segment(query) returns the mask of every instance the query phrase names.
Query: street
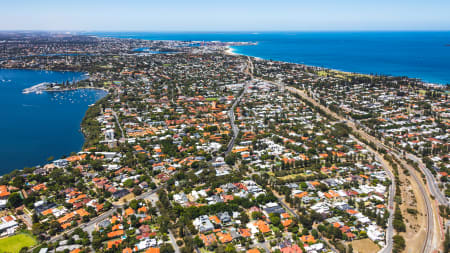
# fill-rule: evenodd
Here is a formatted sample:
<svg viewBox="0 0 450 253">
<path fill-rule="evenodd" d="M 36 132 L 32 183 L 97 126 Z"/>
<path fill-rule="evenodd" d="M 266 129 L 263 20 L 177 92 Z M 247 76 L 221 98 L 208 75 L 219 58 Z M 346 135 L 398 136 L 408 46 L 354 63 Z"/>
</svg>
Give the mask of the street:
<svg viewBox="0 0 450 253">
<path fill-rule="evenodd" d="M 434 229 L 435 213 L 433 210 L 430 198 L 425 189 L 421 180 L 415 174 L 414 169 L 410 166 L 401 158 L 396 155 L 395 152 L 392 152 L 397 159 L 401 162 L 403 166 L 408 169 L 419 187 L 420 191 L 425 203 L 425 208 L 427 211 L 427 233 L 425 242 L 420 252 L 432 252 L 436 246 L 438 247 L 441 245 L 434 245 L 433 243 Z M 386 148 L 392 151 L 392 149 L 384 145 L 381 141 L 374 137 L 368 134 L 362 130 L 357 128 L 355 123 L 344 118 L 331 111 L 326 107 L 320 104 L 314 99 L 310 97 L 304 92 L 298 89 L 291 87 L 287 87 L 283 84 L 272 82 L 277 86 L 285 88 L 290 92 L 299 95 L 303 99 L 322 109 L 326 114 L 331 116 L 343 122 L 355 132 L 359 134 L 363 138 L 374 143 L 378 148 Z M 387 248 L 385 252 L 389 252 L 390 246 L 388 246 L 392 244 L 392 240 L 388 240 Z M 393 235 L 392 226 L 387 232 L 389 237 Z M 434 181 L 432 181 L 427 185 L 434 184 Z M 431 189 L 434 187 L 430 187 Z"/>
</svg>

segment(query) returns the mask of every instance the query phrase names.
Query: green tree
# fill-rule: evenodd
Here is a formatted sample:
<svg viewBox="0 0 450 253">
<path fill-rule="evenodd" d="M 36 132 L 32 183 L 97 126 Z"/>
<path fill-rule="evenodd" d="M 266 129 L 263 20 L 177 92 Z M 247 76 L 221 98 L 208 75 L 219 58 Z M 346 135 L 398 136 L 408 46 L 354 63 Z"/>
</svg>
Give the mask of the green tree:
<svg viewBox="0 0 450 253">
<path fill-rule="evenodd" d="M 394 237 L 393 235 L 393 241 L 394 243 L 393 248 L 393 252 L 395 253 L 400 252 L 405 249 L 406 245 L 405 246 L 405 241 L 403 237 L 399 235 L 395 235 Z"/>
<path fill-rule="evenodd" d="M 241 224 L 247 224 L 249 222 L 249 218 L 246 212 L 244 210 L 242 213 L 241 211 L 239 218 L 241 222 Z"/>
<path fill-rule="evenodd" d="M 236 163 L 238 156 L 239 155 L 235 153 L 231 153 L 225 157 L 225 161 L 228 165 L 232 166 Z"/>
<path fill-rule="evenodd" d="M 11 193 L 8 199 L 8 205 L 11 207 L 17 208 L 18 207 L 21 205 L 22 205 L 22 199 L 21 195 L 17 192 L 13 192 L 15 193 Z"/>
</svg>

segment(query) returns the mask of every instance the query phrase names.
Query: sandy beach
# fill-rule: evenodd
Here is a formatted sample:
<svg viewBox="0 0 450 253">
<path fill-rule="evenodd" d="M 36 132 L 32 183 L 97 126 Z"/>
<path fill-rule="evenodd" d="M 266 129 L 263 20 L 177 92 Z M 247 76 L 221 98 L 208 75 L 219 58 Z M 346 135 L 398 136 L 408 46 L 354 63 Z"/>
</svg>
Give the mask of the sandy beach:
<svg viewBox="0 0 450 253">
<path fill-rule="evenodd" d="M 233 48 L 231 46 L 227 46 L 227 49 L 225 50 L 225 54 L 230 55 L 239 55 L 233 52 Z"/>
</svg>

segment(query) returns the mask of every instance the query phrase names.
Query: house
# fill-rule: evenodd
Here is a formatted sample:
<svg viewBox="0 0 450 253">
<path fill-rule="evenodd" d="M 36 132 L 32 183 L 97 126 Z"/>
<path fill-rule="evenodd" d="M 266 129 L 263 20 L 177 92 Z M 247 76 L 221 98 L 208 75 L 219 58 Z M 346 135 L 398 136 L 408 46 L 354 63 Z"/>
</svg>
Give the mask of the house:
<svg viewBox="0 0 450 253">
<path fill-rule="evenodd" d="M 272 231 L 271 230 L 270 228 L 266 222 L 262 220 L 258 220 L 254 225 L 258 228 L 259 232 L 263 233 L 264 234 Z"/>
<path fill-rule="evenodd" d="M 300 237 L 301 238 L 299 239 L 305 243 L 315 243 L 316 241 L 314 237 L 315 236 L 309 235 L 304 235 Z"/>
<path fill-rule="evenodd" d="M 211 231 L 214 229 L 214 226 L 209 219 L 210 218 L 206 215 L 204 215 L 197 218 L 193 221 L 193 224 L 200 233 L 203 233 Z"/>
<path fill-rule="evenodd" d="M 324 247 L 323 243 L 317 243 L 315 244 L 314 244 L 304 247 L 307 252 L 320 252 Z"/>
<path fill-rule="evenodd" d="M 160 249 L 158 248 L 149 248 L 144 252 L 147 253 L 160 253 Z"/>
<path fill-rule="evenodd" d="M 367 234 L 370 239 L 375 242 L 378 241 L 383 241 L 384 239 L 384 231 L 383 231 L 378 227 L 374 225 L 369 225 L 367 228 Z"/>
<path fill-rule="evenodd" d="M 280 248 L 281 253 L 282 252 L 283 253 L 303 253 L 302 249 L 299 246 L 295 244 L 293 245 L 286 246 L 288 245 L 284 246 L 286 247 Z"/>
<path fill-rule="evenodd" d="M 231 222 L 231 218 L 228 212 L 220 212 L 222 213 L 218 213 L 218 217 L 220 220 L 222 224 L 226 224 Z"/>
<path fill-rule="evenodd" d="M 124 235 L 124 230 L 118 230 L 110 232 L 107 234 L 108 238 L 113 238 L 118 237 Z"/>
<path fill-rule="evenodd" d="M 186 204 L 188 201 L 189 203 L 189 201 L 185 193 L 177 193 L 179 194 L 174 194 L 173 197 L 174 201 L 182 205 Z"/>
<path fill-rule="evenodd" d="M 119 199 L 129 194 L 130 192 L 126 189 L 122 189 L 118 190 L 112 194 L 115 199 Z"/>
<path fill-rule="evenodd" d="M 64 159 L 60 159 L 53 161 L 53 163 L 56 167 L 60 168 L 64 168 L 68 166 L 69 164 L 68 160 Z"/>
<path fill-rule="evenodd" d="M 265 213 L 269 214 L 274 213 L 280 214 L 285 213 L 285 211 L 278 203 L 272 202 L 270 203 L 268 203 L 262 207 Z"/>
<path fill-rule="evenodd" d="M 203 242 L 206 247 L 210 246 L 212 244 L 217 241 L 215 235 L 213 234 L 203 235 L 205 234 L 200 234 L 200 238 Z"/>
<path fill-rule="evenodd" d="M 138 250 L 144 250 L 148 248 L 153 248 L 157 246 L 158 244 L 156 239 L 152 238 L 145 238 L 135 245 L 136 246 Z"/>
<path fill-rule="evenodd" d="M 8 190 L 6 185 L 0 185 L 0 199 L 8 199 L 9 195 L 10 195 L 10 192 Z"/>
<path fill-rule="evenodd" d="M 0 210 L 5 209 L 7 205 L 8 200 L 4 199 L 0 199 Z"/>
<path fill-rule="evenodd" d="M 245 237 L 250 237 L 251 235 L 251 233 L 249 229 L 240 228 L 239 231 L 239 233 L 241 236 L 247 238 Z"/>
<path fill-rule="evenodd" d="M 104 219 L 106 220 L 100 221 L 100 222 L 96 224 L 97 229 L 106 228 L 110 225 L 111 225 L 111 223 L 109 219 Z"/>
<path fill-rule="evenodd" d="M 0 229 L 0 233 L 6 233 L 6 235 L 10 235 L 14 234 L 15 230 L 18 226 L 19 225 L 14 216 L 8 215 L 1 218 Z"/>
<path fill-rule="evenodd" d="M 232 234 L 227 233 L 219 232 L 215 234 L 217 235 L 217 236 L 221 242 L 222 243 L 227 243 L 232 241 L 233 239 L 231 235 Z"/>
</svg>

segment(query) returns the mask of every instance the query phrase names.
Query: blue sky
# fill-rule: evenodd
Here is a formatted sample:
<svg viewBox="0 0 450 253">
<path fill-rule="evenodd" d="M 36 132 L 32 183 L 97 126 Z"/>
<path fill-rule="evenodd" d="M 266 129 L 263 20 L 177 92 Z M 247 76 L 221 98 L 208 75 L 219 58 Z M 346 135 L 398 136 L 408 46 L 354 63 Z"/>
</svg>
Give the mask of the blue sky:
<svg viewBox="0 0 450 253">
<path fill-rule="evenodd" d="M 450 0 L 444 0 L 388 0 L 307 0 L 238 0 L 158 0 L 35 0 L 1 0 L 0 30 L 92 30 L 115 31 L 121 30 L 138 31 L 257 31 L 268 30 L 338 30 L 450 30 Z"/>
</svg>

